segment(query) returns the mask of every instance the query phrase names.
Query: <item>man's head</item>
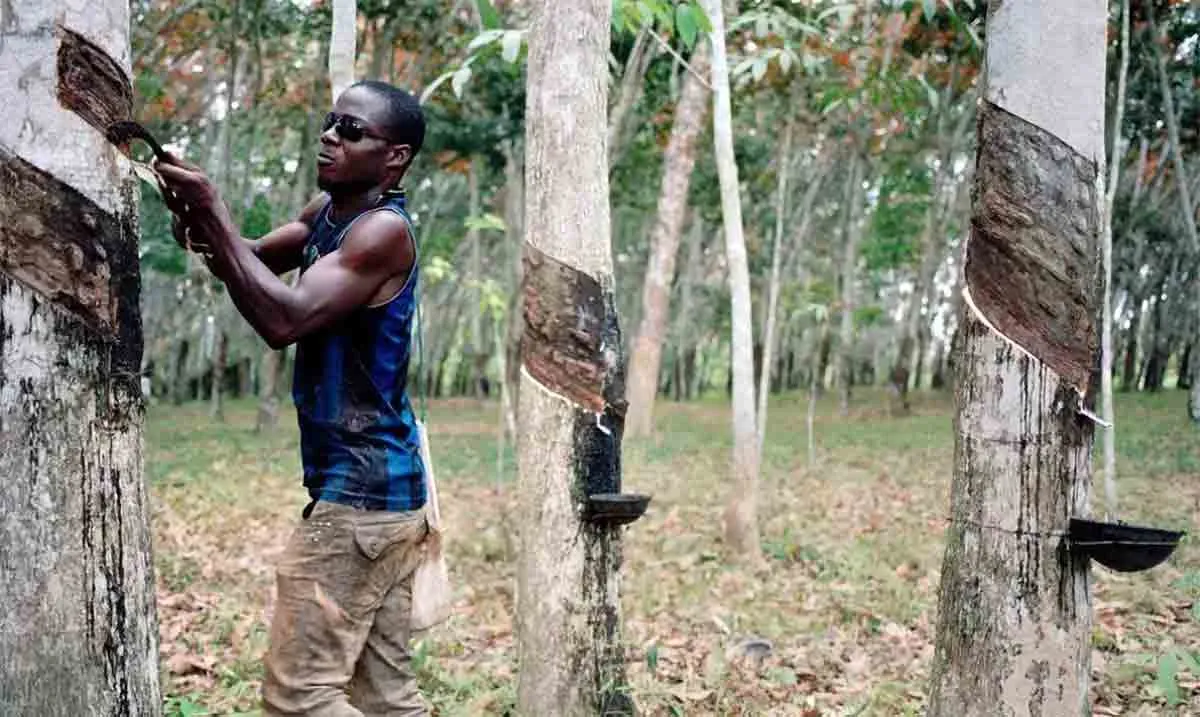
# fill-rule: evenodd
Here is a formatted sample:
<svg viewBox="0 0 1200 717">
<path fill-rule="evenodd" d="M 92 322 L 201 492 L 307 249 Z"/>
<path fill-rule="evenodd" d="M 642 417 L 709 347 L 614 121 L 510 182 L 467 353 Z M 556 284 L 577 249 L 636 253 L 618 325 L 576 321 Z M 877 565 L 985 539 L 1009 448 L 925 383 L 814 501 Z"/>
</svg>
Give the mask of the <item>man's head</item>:
<svg viewBox="0 0 1200 717">
<path fill-rule="evenodd" d="M 425 128 L 424 118 L 418 100 L 410 94 L 384 82 L 362 81 L 351 86 L 338 97 L 333 110 L 324 120 L 317 163 L 318 187 L 333 194 L 356 193 L 376 187 L 391 188 L 402 178 L 423 143 Z"/>
</svg>

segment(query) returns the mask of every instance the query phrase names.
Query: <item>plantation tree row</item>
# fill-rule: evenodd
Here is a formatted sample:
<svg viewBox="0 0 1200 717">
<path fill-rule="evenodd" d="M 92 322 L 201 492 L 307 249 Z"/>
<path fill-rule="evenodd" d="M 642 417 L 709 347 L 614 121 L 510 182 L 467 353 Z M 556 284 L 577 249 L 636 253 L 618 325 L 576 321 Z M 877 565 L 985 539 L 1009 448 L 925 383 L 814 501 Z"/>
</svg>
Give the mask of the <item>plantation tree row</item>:
<svg viewBox="0 0 1200 717">
<path fill-rule="evenodd" d="M 752 408 L 761 435 L 766 392 L 837 390 L 847 410 L 858 404 L 854 386 L 889 385 L 889 410 L 906 411 L 913 388 L 947 388 L 957 330 L 961 244 L 967 225 L 984 25 L 982 3 L 847 4 L 763 2 L 725 8 L 725 51 L 731 87 L 731 124 L 748 280 Z M 426 343 L 419 382 L 430 395 L 508 396 L 509 416 L 516 407 L 520 253 L 523 219 L 526 9 L 521 3 L 358 2 L 355 77 L 388 79 L 423 95 L 432 130 L 408 188 L 423 245 Z M 708 392 L 735 392 L 734 306 L 713 130 L 712 51 L 705 32 L 710 21 L 699 4 L 666 3 L 645 17 L 638 3 L 617 3 L 611 43 L 608 135 L 616 300 L 628 334 L 630 435 L 652 431 L 654 396 L 684 401 Z M 216 176 L 247 236 L 259 235 L 313 195 L 312 147 L 331 98 L 327 76 L 331 15 L 328 3 L 307 7 L 264 0 L 201 0 L 191 3 L 135 2 L 134 61 L 139 116 Z M 1196 278 L 1200 251 L 1193 241 L 1200 188 L 1196 45 L 1197 13 L 1184 3 L 1134 4 L 1112 216 L 1114 373 L 1116 390 L 1187 389 L 1200 365 Z M 289 381 L 288 355 L 267 350 L 237 319 L 226 296 L 172 244 L 164 208 L 148 190 L 143 197 L 146 351 L 143 370 L 160 400 L 208 400 L 219 414 L 221 395 L 261 395 L 267 424 Z M 1109 72 L 1107 113 L 1117 112 L 1116 72 Z M 1109 32 L 1109 63 L 1119 60 L 1121 35 Z"/>
</svg>

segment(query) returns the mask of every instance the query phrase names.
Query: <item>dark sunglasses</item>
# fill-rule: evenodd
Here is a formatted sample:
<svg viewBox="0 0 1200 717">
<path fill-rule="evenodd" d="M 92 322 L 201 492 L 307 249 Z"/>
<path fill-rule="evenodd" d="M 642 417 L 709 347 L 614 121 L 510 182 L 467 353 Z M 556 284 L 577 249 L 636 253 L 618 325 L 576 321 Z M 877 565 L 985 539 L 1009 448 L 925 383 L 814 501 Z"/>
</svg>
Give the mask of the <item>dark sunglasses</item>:
<svg viewBox="0 0 1200 717">
<path fill-rule="evenodd" d="M 332 128 L 336 128 L 336 132 L 343 140 L 353 143 L 360 141 L 364 137 L 370 137 L 391 143 L 389 138 L 367 129 L 361 121 L 354 117 L 330 111 L 325 118 L 322 129 L 322 134 Z"/>
</svg>

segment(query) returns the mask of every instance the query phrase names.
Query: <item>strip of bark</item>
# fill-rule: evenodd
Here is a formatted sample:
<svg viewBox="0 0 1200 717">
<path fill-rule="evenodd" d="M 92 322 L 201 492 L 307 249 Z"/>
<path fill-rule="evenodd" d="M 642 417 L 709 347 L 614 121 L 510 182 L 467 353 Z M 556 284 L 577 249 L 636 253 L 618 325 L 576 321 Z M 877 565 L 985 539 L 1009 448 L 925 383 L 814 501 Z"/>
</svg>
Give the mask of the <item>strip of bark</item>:
<svg viewBox="0 0 1200 717">
<path fill-rule="evenodd" d="M 1092 311 L 1098 276 L 1093 247 L 1098 227 L 1096 188 L 1097 167 L 1054 136 L 991 103 L 982 102 L 979 113 L 979 145 L 990 149 L 978 154 L 977 208 L 966 253 L 964 270 L 972 302 L 997 331 L 1049 367 L 1081 393 L 1086 395 L 1098 345 L 1097 325 Z"/>
<path fill-rule="evenodd" d="M 114 295 L 109 266 L 110 250 L 121 244 L 122 228 L 118 220 L 75 189 L 17 156 L 0 149 L 0 185 L 6 188 L 0 195 L 0 216 L 12 217 L 12 221 L 0 223 L 0 269 L 55 303 L 77 315 L 99 332 L 115 337 L 116 327 L 115 309 L 118 297 Z"/>
<path fill-rule="evenodd" d="M 605 334 L 615 322 L 615 310 L 605 299 L 605 292 L 596 279 L 553 258 L 526 242 L 524 249 L 524 274 L 523 290 L 525 327 L 521 342 L 523 362 L 528 373 L 550 390 L 566 397 L 595 414 L 603 413 L 609 403 L 604 397 L 606 375 L 616 362 L 616 346 L 606 345 Z"/>
<path fill-rule="evenodd" d="M 133 100 L 130 80 L 122 68 L 101 48 L 77 33 L 59 25 L 57 29 L 60 40 L 57 62 L 58 86 L 58 100 L 63 107 L 72 111 L 103 133 L 113 122 L 131 119 Z"/>
</svg>

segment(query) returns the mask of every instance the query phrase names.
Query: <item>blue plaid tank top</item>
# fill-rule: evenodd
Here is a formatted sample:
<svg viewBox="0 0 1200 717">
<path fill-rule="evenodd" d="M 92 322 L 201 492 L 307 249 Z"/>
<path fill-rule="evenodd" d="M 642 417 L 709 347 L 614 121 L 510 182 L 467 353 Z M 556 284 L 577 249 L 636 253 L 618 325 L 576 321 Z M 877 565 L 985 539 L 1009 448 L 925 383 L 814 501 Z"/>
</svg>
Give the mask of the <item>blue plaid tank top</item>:
<svg viewBox="0 0 1200 717">
<path fill-rule="evenodd" d="M 418 276 L 417 262 L 399 293 L 382 304 L 360 307 L 336 324 L 301 339 L 297 345 L 292 392 L 299 422 L 304 483 L 310 498 L 373 510 L 406 511 L 422 508 L 426 499 L 415 417 L 406 390 Z M 301 273 L 322 256 L 336 250 L 353 223 L 371 211 L 392 211 L 404 218 L 413 232 L 403 194 L 396 194 L 364 212 L 335 223 L 330 219 L 331 207 L 328 203 L 318 214 L 304 251 Z"/>
</svg>

